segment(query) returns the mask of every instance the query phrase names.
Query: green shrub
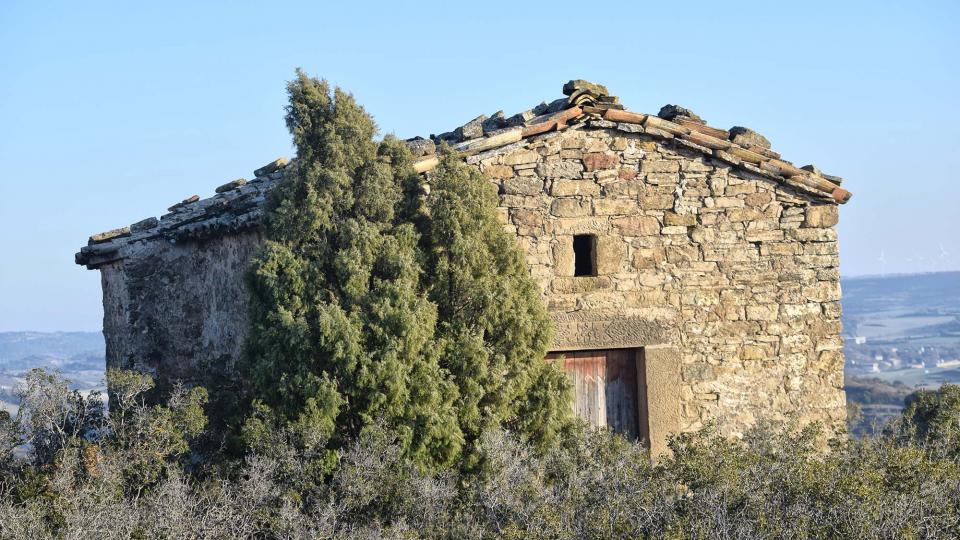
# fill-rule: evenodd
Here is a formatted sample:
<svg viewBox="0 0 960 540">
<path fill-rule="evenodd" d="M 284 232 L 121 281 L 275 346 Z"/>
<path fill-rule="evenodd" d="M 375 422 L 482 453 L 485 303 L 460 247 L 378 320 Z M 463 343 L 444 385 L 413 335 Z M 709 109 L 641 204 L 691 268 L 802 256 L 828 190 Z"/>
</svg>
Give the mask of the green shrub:
<svg viewBox="0 0 960 540">
<path fill-rule="evenodd" d="M 505 426 L 547 448 L 570 423 L 566 379 L 543 359 L 549 342 L 549 320 L 517 245 L 496 220 L 496 193 L 478 172 L 448 155 L 431 178 L 433 194 L 424 202 L 407 146 L 391 137 L 375 143 L 376 128 L 370 116 L 346 93 L 301 73 L 288 87 L 287 123 L 297 149 L 297 159 L 288 167 L 283 182 L 273 191 L 266 218 L 266 245 L 250 270 L 251 324 L 242 371 L 258 421 L 292 430 L 307 447 L 321 440 L 330 451 L 341 448 L 378 420 L 393 432 L 406 457 L 429 469 L 457 463 L 470 469 L 480 462 L 474 447 L 483 430 Z"/>
<path fill-rule="evenodd" d="M 710 430 L 677 436 L 671 441 L 672 455 L 653 465 L 645 448 L 606 431 L 564 431 L 550 449 L 538 449 L 528 438 L 496 428 L 482 432 L 475 445 L 485 464 L 477 473 L 454 467 L 427 472 L 406 453 L 405 442 L 386 422 L 376 421 L 335 451 L 335 460 L 325 463 L 326 443 L 318 439 L 312 454 L 291 425 L 259 424 L 260 443 L 246 459 L 200 476 L 178 441 L 194 438 L 203 424 L 196 413 L 203 393 L 180 392 L 177 399 L 160 408 L 145 405 L 139 397 L 151 384 L 140 375 L 115 373 L 111 376 L 131 383 L 123 413 L 111 414 L 97 434 L 68 438 L 48 463 L 4 458 L 8 464 L 0 481 L 0 538 L 87 537 L 118 538 L 527 538 L 539 539 L 632 538 L 956 538 L 960 532 L 960 466 L 955 458 L 929 439 L 931 431 L 900 431 L 896 424 L 882 434 L 861 439 L 835 440 L 825 453 L 816 427 L 796 431 L 782 425 L 760 424 L 741 440 L 727 439 Z M 956 388 L 946 387 L 923 400 L 924 415 L 948 426 Z M 61 378 L 33 377 L 34 393 L 71 404 L 65 410 L 70 417 L 78 406 Z M 47 405 L 27 400 L 18 416 L 7 422 L 21 442 L 33 438 L 34 431 L 58 426 L 19 421 Z M 127 474 L 132 467 L 146 474 Z"/>
</svg>

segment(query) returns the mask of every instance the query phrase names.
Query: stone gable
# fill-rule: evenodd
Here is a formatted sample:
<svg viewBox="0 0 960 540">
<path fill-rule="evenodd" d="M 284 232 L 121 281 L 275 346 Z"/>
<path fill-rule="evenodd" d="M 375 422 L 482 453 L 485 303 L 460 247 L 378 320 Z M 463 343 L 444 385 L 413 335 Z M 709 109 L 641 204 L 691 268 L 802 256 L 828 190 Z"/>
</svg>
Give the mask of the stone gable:
<svg viewBox="0 0 960 540">
<path fill-rule="evenodd" d="M 522 148 L 481 156 L 473 161 L 499 189 L 504 226 L 516 235 L 558 328 L 554 347 L 563 350 L 670 345 L 679 351 L 681 382 L 681 429 L 694 430 L 715 419 L 727 433 L 739 433 L 762 415 L 805 422 L 818 421 L 840 430 L 845 419 L 840 323 L 836 205 L 811 199 L 789 186 L 705 156 L 695 150 L 628 131 L 586 125 L 542 136 Z M 573 235 L 596 235 L 596 276 L 574 276 Z"/>
</svg>

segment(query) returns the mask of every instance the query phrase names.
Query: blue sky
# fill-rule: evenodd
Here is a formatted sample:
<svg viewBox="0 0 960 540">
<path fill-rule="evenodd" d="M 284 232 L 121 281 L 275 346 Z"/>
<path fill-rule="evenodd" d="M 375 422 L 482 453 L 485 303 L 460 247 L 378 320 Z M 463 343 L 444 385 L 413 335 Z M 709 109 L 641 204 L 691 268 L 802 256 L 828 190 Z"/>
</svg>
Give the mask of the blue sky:
<svg viewBox="0 0 960 540">
<path fill-rule="evenodd" d="M 155 2 L 25 2 L 0 1 L 0 231 L 4 253 L 0 265 L 0 330 L 97 330 L 102 318 L 99 274 L 73 265 L 73 255 L 90 234 L 161 214 L 167 206 L 192 194 L 211 195 L 215 186 L 242 176 L 278 156 L 293 153 L 283 124 L 284 86 L 298 66 L 352 91 L 376 118 L 382 131 L 405 137 L 448 130 L 481 113 L 515 112 L 556 97 L 567 79 L 585 78 L 606 84 L 632 110 L 655 113 L 666 102 L 687 106 L 718 127 L 745 125 L 766 135 L 787 159 L 842 176 L 855 198 L 840 211 L 841 269 L 844 275 L 960 269 L 960 98 L 960 2 L 798 2 L 791 6 L 765 2 L 607 2 L 599 4 L 514 2 L 339 2 L 330 7 L 317 2 Z"/>
</svg>

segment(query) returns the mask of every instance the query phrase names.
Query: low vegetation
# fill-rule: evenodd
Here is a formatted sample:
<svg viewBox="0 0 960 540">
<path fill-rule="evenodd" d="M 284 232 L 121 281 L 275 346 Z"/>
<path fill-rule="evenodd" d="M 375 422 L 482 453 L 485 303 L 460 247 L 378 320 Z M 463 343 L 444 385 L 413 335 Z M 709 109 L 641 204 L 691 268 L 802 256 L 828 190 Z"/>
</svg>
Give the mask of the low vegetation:
<svg viewBox="0 0 960 540">
<path fill-rule="evenodd" d="M 848 418 L 848 429 L 852 435 L 859 437 L 875 432 L 900 415 L 904 408 L 905 399 L 915 390 L 900 381 L 887 382 L 875 377 L 858 376 L 847 373 L 845 377 L 844 388 L 847 400 Z"/>
<path fill-rule="evenodd" d="M 672 440 L 673 456 L 652 465 L 645 448 L 605 431 L 569 430 L 556 445 L 544 451 L 514 433 L 495 427 L 482 433 L 476 446 L 484 465 L 469 473 L 452 466 L 428 471 L 407 456 L 404 435 L 376 420 L 356 438 L 339 445 L 327 467 L 318 471 L 316 457 L 327 441 L 316 440 L 313 454 L 288 426 L 264 430 L 260 444 L 243 459 L 210 465 L 199 460 L 190 446 L 201 438 L 205 426 L 203 389 L 176 389 L 164 405 L 149 405 L 142 398 L 151 381 L 139 374 L 110 372 L 116 398 L 109 415 L 97 395 L 85 397 L 69 390 L 63 378 L 37 370 L 28 375 L 17 417 L 0 417 L 0 538 L 557 538 L 955 538 L 960 532 L 960 387 L 950 386 L 913 397 L 903 416 L 872 437 L 835 441 L 825 453 L 813 428 L 793 432 L 764 424 L 738 441 L 709 432 L 682 435 Z"/>
</svg>

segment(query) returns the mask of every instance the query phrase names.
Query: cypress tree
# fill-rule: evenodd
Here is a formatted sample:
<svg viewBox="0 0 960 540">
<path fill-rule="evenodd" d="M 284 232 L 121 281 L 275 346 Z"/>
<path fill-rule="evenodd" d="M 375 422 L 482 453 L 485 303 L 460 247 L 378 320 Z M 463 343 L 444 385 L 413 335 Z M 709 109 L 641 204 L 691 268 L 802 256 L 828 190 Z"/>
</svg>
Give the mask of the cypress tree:
<svg viewBox="0 0 960 540">
<path fill-rule="evenodd" d="M 425 467 L 443 467 L 473 453 L 473 443 L 486 427 L 505 424 L 545 446 L 566 423 L 569 411 L 564 377 L 543 360 L 549 338 L 549 320 L 517 247 L 495 220 L 496 200 L 489 183 L 450 155 L 432 178 L 437 190 L 424 204 L 407 146 L 391 137 L 375 142 L 376 125 L 348 93 L 300 73 L 289 83 L 286 122 L 298 152 L 268 204 L 265 221 L 266 244 L 249 271 L 250 327 L 242 369 L 259 415 L 298 434 L 300 445 L 336 449 L 376 422 L 386 423 L 410 459 Z"/>
<path fill-rule="evenodd" d="M 551 338 L 551 322 L 514 237 L 506 232 L 497 218 L 497 196 L 495 188 L 476 168 L 469 166 L 448 152 L 431 178 L 431 195 L 427 202 L 428 219 L 420 220 L 426 257 L 427 293 L 438 309 L 437 339 L 442 353 L 440 362 L 451 374 L 459 389 L 457 412 L 460 426 L 469 442 L 475 441 L 484 430 L 497 425 L 503 425 L 528 437 L 542 447 L 551 443 L 566 424 L 570 398 L 565 377 L 557 368 L 543 361 Z"/>
</svg>

